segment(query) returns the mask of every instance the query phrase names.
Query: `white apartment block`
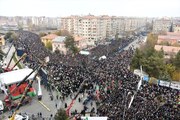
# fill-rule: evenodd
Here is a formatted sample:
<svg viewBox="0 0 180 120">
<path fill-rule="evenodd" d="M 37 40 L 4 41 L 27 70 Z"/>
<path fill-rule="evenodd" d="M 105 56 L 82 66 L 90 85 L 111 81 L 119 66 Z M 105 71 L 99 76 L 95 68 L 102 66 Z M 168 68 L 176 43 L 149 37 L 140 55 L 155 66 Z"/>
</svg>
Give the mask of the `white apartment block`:
<svg viewBox="0 0 180 120">
<path fill-rule="evenodd" d="M 176 21 L 173 21 L 173 32 L 180 33 L 180 20 Z"/>
<path fill-rule="evenodd" d="M 73 35 L 79 35 L 85 38 L 90 42 L 92 41 L 96 41 L 104 39 L 107 37 L 113 36 L 122 31 L 130 31 L 134 30 L 139 27 L 147 25 L 146 24 L 146 19 L 144 18 L 126 18 L 113 16 L 111 17 L 106 15 L 102 16 L 98 16 L 88 15 L 86 16 L 73 16 L 65 17 L 61 18 L 61 29 L 67 30 Z"/>
<path fill-rule="evenodd" d="M 163 32 L 169 32 L 172 24 L 171 20 L 167 19 L 156 19 L 158 20 L 154 20 L 153 25 L 153 31 L 154 33 Z"/>
</svg>

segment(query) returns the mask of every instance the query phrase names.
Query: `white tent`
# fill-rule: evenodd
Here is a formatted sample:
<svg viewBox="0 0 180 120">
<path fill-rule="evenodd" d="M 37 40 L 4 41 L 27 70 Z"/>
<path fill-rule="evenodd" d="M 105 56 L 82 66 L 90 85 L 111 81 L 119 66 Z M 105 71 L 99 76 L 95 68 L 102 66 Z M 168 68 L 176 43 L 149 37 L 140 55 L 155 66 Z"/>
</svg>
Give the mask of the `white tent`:
<svg viewBox="0 0 180 120">
<path fill-rule="evenodd" d="M 87 51 L 80 51 L 79 53 L 83 55 L 89 55 L 91 53 Z"/>
<path fill-rule="evenodd" d="M 20 82 L 28 75 L 33 71 L 33 69 L 25 68 L 23 69 L 21 69 L 8 72 L 0 74 L 0 84 L 3 84 L 8 85 Z M 30 74 L 32 75 L 28 77 L 28 81 L 30 79 L 33 79 L 35 75 L 35 73 L 32 73 L 34 74 Z"/>
</svg>

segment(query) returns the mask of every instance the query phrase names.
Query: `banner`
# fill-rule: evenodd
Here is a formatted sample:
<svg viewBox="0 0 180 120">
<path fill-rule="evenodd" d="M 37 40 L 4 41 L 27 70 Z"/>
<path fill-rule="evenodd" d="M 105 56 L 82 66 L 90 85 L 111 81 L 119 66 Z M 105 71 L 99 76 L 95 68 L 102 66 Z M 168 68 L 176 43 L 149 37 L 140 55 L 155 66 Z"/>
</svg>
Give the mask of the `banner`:
<svg viewBox="0 0 180 120">
<path fill-rule="evenodd" d="M 107 120 L 108 117 L 81 117 L 81 120 Z"/>
<path fill-rule="evenodd" d="M 173 82 L 175 81 L 170 82 L 161 80 L 158 80 L 158 85 L 172 88 L 172 89 L 176 89 L 180 90 L 180 82 Z"/>
</svg>

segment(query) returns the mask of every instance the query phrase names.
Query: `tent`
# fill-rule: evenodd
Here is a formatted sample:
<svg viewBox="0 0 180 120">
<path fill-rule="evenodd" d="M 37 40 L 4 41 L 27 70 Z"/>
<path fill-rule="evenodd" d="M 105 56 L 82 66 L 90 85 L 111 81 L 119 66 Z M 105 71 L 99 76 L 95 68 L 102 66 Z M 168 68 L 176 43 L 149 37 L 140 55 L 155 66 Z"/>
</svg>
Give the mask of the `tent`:
<svg viewBox="0 0 180 120">
<path fill-rule="evenodd" d="M 83 55 L 89 55 L 91 53 L 88 51 L 80 51 L 79 53 Z"/>
<path fill-rule="evenodd" d="M 7 72 L 0 74 L 0 84 L 10 85 L 13 84 L 21 82 L 23 79 L 33 71 L 33 69 L 25 68 L 23 69 L 16 70 L 8 72 Z M 27 80 L 32 79 L 34 78 L 35 74 L 36 73 L 34 73 L 30 75 Z"/>
</svg>

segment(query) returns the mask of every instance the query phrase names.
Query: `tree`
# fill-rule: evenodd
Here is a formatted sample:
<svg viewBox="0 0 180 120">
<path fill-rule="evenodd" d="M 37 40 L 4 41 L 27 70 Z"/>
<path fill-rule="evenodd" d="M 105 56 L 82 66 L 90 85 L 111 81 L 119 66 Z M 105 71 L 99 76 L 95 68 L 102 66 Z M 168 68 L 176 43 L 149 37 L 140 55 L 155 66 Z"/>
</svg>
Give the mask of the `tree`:
<svg viewBox="0 0 180 120">
<path fill-rule="evenodd" d="M 58 30 L 60 31 L 55 31 L 57 32 L 53 33 L 59 36 L 69 36 L 70 38 L 71 34 L 70 35 L 69 31 L 65 30 Z"/>
<path fill-rule="evenodd" d="M 4 53 L 1 49 L 0 47 L 0 61 L 2 61 L 5 54 Z"/>
<path fill-rule="evenodd" d="M 17 34 L 16 34 L 13 32 L 8 32 L 8 34 L 7 32 L 4 38 L 4 39 L 9 41 L 10 42 L 14 41 L 12 40 L 17 40 L 18 39 Z"/>
<path fill-rule="evenodd" d="M 146 46 L 148 48 L 155 48 L 153 47 L 157 44 L 158 36 L 158 35 L 150 33 L 149 35 L 148 33 Z"/>
<path fill-rule="evenodd" d="M 163 50 L 159 51 L 155 51 L 154 49 L 154 45 L 155 45 L 157 40 L 157 36 L 152 34 L 149 34 L 147 42 L 144 47 L 140 49 L 136 49 L 135 55 L 133 56 L 131 64 L 131 68 L 136 69 L 134 68 L 138 68 L 142 65 L 143 66 L 143 70 L 151 76 L 154 77 L 159 78 L 163 76 L 164 78 L 164 73 L 168 73 L 167 72 L 165 68 L 165 65 L 163 57 L 164 56 L 164 52 Z"/>
<path fill-rule="evenodd" d="M 176 68 L 176 70 L 180 71 L 180 50 L 176 55 L 173 61 L 174 65 Z"/>
<path fill-rule="evenodd" d="M 67 115 L 65 110 L 61 108 L 61 109 L 58 110 L 54 118 L 56 120 L 69 120 L 68 116 Z"/>
<path fill-rule="evenodd" d="M 40 32 L 39 35 L 41 37 L 43 37 L 47 35 L 46 33 L 42 32 Z"/>
<path fill-rule="evenodd" d="M 175 71 L 173 74 L 172 80 L 179 81 L 180 83 L 180 71 Z"/>
<path fill-rule="evenodd" d="M 70 31 L 65 30 L 61 30 L 61 36 L 70 36 L 72 35 L 68 32 Z"/>
<path fill-rule="evenodd" d="M 7 32 L 5 35 L 4 39 L 6 40 L 10 38 L 13 33 L 11 32 Z"/>
<path fill-rule="evenodd" d="M 74 38 L 72 36 L 68 36 L 65 41 L 64 44 L 65 42 L 65 47 L 69 50 L 74 54 L 76 54 L 79 50 L 75 44 Z"/>
<path fill-rule="evenodd" d="M 142 65 L 143 59 L 143 54 L 137 47 L 134 57 L 132 59 L 131 66 L 133 69 L 141 67 L 139 66 Z"/>
<path fill-rule="evenodd" d="M 59 35 L 57 36 L 61 36 L 61 30 L 57 31 L 53 34 Z"/>
<path fill-rule="evenodd" d="M 47 49 L 52 50 L 52 43 L 51 42 L 47 42 L 46 47 Z"/>
</svg>

